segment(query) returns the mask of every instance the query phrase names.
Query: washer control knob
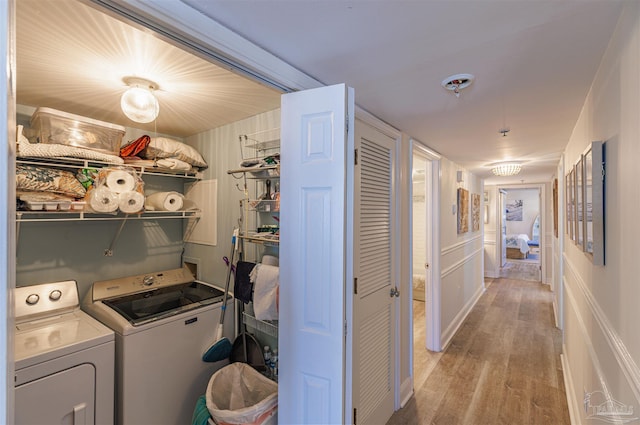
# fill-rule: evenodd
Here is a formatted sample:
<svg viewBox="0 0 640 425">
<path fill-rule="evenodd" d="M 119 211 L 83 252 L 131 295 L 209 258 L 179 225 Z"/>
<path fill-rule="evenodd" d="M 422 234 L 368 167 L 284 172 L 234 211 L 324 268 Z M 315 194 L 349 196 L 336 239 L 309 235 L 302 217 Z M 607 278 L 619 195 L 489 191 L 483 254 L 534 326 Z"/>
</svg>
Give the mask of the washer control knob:
<svg viewBox="0 0 640 425">
<path fill-rule="evenodd" d="M 62 292 L 61 291 L 56 289 L 57 290 L 53 290 L 49 295 L 49 299 L 52 301 L 57 301 L 61 298 L 62 294 Z"/>
<path fill-rule="evenodd" d="M 143 285 L 148 286 L 152 285 L 154 282 L 154 276 L 150 275 L 146 275 L 148 276 L 144 276 L 143 281 Z"/>
<path fill-rule="evenodd" d="M 35 305 L 39 300 L 39 296 L 36 294 L 32 294 L 27 297 L 26 302 L 29 305 Z"/>
</svg>

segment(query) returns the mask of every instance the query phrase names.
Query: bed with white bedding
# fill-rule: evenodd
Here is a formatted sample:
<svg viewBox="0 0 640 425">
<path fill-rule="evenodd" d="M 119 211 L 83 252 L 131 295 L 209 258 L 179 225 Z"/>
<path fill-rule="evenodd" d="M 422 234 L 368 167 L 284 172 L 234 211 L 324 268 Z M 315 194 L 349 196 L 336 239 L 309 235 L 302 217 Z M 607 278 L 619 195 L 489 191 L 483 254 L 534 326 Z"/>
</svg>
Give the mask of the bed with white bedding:
<svg viewBox="0 0 640 425">
<path fill-rule="evenodd" d="M 527 258 L 530 248 L 528 243 L 529 241 L 528 235 L 524 234 L 512 234 L 512 235 L 506 235 L 507 258 L 514 259 L 523 259 Z"/>
</svg>

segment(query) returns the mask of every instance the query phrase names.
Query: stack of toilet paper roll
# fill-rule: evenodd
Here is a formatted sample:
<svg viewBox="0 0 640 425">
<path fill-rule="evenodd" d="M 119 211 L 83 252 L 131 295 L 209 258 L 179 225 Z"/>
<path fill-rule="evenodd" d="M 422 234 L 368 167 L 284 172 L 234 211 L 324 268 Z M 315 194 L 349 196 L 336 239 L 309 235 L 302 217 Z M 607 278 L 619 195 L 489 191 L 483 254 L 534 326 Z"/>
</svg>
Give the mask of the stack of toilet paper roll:
<svg viewBox="0 0 640 425">
<path fill-rule="evenodd" d="M 145 206 L 146 210 L 159 211 L 178 211 L 183 209 L 184 205 L 184 196 L 178 192 L 172 191 L 167 192 L 158 192 L 151 194 L 146 197 Z"/>
<path fill-rule="evenodd" d="M 97 178 L 94 182 L 92 190 L 88 192 L 87 197 L 88 205 L 93 211 L 101 213 L 111 213 L 115 212 L 119 209 L 125 213 L 136 213 L 144 210 L 145 200 L 143 193 L 144 182 L 137 175 L 134 169 L 129 167 L 118 167 L 116 168 L 105 168 L 101 170 Z"/>
</svg>

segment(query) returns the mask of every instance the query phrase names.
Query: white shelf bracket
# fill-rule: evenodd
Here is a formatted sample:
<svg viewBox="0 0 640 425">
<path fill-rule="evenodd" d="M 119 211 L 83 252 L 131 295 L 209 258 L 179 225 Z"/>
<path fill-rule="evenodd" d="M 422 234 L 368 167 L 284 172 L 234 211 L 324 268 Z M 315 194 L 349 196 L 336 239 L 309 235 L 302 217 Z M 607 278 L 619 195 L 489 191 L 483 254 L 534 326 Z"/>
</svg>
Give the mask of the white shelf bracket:
<svg viewBox="0 0 640 425">
<path fill-rule="evenodd" d="M 127 213 L 122 221 L 120 226 L 115 235 L 109 247 L 109 248 L 104 251 L 104 256 L 107 257 L 112 257 L 113 255 L 113 250 L 116 243 L 129 216 Z"/>
</svg>

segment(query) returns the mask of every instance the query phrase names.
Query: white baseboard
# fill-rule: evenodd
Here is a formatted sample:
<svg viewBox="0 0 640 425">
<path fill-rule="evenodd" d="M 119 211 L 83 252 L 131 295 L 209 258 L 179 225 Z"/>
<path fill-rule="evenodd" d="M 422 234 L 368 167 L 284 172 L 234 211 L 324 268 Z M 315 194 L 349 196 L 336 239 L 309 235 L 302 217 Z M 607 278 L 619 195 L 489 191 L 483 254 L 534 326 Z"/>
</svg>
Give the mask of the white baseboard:
<svg viewBox="0 0 640 425">
<path fill-rule="evenodd" d="M 576 399 L 575 394 L 575 390 L 573 384 L 573 379 L 567 358 L 564 354 L 561 354 L 561 360 L 563 371 L 563 378 L 564 382 L 567 401 L 571 425 L 580 425 L 580 415 L 579 413 L 580 405 Z M 563 352 L 567 349 L 563 344 Z"/>
<path fill-rule="evenodd" d="M 452 322 L 442 334 L 441 340 L 441 344 L 442 350 L 445 350 L 448 345 L 455 334 L 466 318 L 469 313 L 478 301 L 482 294 L 484 293 L 485 289 L 484 285 L 478 288 L 478 289 L 474 295 L 460 311 L 455 317 Z"/>
<path fill-rule="evenodd" d="M 409 377 L 402 382 L 400 389 L 400 396 L 401 400 L 399 408 L 403 408 L 409 401 L 413 395 L 414 391 L 413 390 L 413 377 Z"/>
<path fill-rule="evenodd" d="M 559 322 L 559 318 L 557 304 L 556 298 L 554 297 L 552 305 L 554 317 L 554 320 L 556 328 L 560 329 Z"/>
</svg>

